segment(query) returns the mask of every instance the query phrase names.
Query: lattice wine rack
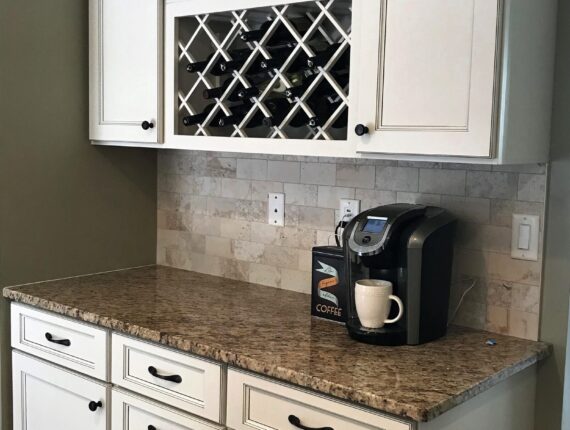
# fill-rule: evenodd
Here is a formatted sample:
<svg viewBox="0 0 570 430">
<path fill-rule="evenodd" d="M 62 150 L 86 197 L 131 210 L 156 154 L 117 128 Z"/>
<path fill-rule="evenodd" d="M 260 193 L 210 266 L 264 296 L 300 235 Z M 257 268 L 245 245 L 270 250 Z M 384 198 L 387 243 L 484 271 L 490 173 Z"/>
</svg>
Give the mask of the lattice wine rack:
<svg viewBox="0 0 570 430">
<path fill-rule="evenodd" d="M 179 18 L 177 26 L 178 58 L 177 74 L 178 108 L 175 129 L 178 135 L 275 138 L 285 139 L 342 140 L 347 139 L 351 24 L 351 0 L 319 0 L 285 5 L 190 16 Z"/>
</svg>

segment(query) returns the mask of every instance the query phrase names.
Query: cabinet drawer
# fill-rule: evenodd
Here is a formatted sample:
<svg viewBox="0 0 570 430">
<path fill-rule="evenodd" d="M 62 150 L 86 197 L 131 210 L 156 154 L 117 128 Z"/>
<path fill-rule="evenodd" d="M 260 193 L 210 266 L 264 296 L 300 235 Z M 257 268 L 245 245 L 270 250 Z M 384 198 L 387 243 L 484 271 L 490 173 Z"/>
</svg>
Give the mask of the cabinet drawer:
<svg viewBox="0 0 570 430">
<path fill-rule="evenodd" d="M 300 425 L 312 428 L 331 428 L 335 430 L 409 430 L 414 429 L 414 424 L 392 417 L 360 408 L 351 404 L 311 393 L 293 386 L 272 381 L 243 372 L 230 369 L 228 373 L 227 426 L 235 430 L 266 429 L 292 430 L 303 427 L 292 425 L 288 417 L 293 416 L 300 421 Z"/>
<path fill-rule="evenodd" d="M 167 348 L 119 335 L 113 334 L 112 341 L 112 383 L 144 395 L 172 406 L 216 422 L 221 422 L 221 396 L 223 379 L 220 365 L 173 351 Z"/>
<path fill-rule="evenodd" d="M 11 344 L 15 348 L 71 369 L 102 380 L 107 381 L 108 373 L 107 369 L 108 339 L 108 332 L 102 329 L 21 305 L 13 303 L 11 307 Z"/>
<path fill-rule="evenodd" d="M 222 427 L 202 420 L 177 410 L 168 407 L 113 388 L 112 397 L 112 405 L 113 409 L 112 420 L 112 430 L 132 430 L 151 429 L 153 428 L 163 430 L 221 430 Z"/>
</svg>

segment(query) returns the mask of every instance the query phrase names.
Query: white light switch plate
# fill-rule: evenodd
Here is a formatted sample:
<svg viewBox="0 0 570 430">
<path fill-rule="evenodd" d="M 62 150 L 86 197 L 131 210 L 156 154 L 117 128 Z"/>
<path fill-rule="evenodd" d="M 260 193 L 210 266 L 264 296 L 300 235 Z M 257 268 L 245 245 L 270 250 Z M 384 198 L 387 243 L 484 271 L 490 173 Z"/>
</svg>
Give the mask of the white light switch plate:
<svg viewBox="0 0 570 430">
<path fill-rule="evenodd" d="M 268 224 L 276 226 L 284 226 L 284 207 L 285 195 L 281 193 L 269 193 L 268 198 Z"/>
<path fill-rule="evenodd" d="M 533 261 L 538 261 L 539 239 L 540 218 L 537 216 L 513 214 L 512 227 L 512 235 L 511 254 L 512 258 L 517 259 Z"/>
</svg>

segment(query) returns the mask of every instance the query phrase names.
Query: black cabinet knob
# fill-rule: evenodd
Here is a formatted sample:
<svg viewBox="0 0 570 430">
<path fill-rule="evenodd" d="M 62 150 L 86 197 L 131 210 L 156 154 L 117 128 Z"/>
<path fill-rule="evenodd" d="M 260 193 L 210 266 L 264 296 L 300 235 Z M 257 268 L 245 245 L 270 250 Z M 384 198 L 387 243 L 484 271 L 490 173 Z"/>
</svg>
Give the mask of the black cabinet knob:
<svg viewBox="0 0 570 430">
<path fill-rule="evenodd" d="M 361 136 L 366 135 L 364 134 L 369 134 L 369 128 L 366 126 L 362 124 L 358 124 L 355 128 L 355 131 L 356 135 Z"/>
<path fill-rule="evenodd" d="M 154 124 L 151 122 L 147 121 L 143 121 L 141 125 L 141 126 L 145 131 L 154 128 Z"/>
<path fill-rule="evenodd" d="M 99 408 L 100 408 L 103 406 L 101 401 L 95 402 L 96 401 L 91 401 L 89 404 L 89 409 L 94 412 Z"/>
<path fill-rule="evenodd" d="M 150 430 L 157 430 L 155 426 L 151 425 L 149 425 L 147 429 Z"/>
</svg>

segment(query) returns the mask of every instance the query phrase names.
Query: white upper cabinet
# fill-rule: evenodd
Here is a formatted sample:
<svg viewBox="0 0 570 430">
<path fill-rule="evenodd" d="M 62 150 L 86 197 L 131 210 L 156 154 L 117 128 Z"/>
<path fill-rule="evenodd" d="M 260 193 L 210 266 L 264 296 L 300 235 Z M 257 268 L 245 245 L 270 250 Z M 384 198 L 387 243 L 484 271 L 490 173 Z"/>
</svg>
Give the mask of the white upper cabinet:
<svg viewBox="0 0 570 430">
<path fill-rule="evenodd" d="M 351 125 L 351 137 L 360 156 L 380 155 L 448 159 L 452 158 L 469 159 L 475 162 L 520 162 L 545 161 L 547 157 L 554 32 L 546 28 L 554 22 L 554 2 L 548 0 L 544 2 L 487 0 L 362 0 L 354 4 L 354 20 L 359 23 L 353 37 L 354 57 L 359 59 L 359 67 L 352 68 L 351 91 L 357 102 Z M 505 132 L 510 119 L 516 122 L 520 139 L 516 142 Z M 513 95 L 525 104 L 524 108 L 513 100 Z M 542 135 L 537 135 L 532 129 L 541 129 Z M 522 39 L 525 31 L 533 34 Z M 525 52 L 516 49 L 523 44 Z M 536 70 L 536 63 L 542 64 L 540 70 Z"/>
<path fill-rule="evenodd" d="M 354 119 L 369 128 L 369 137 L 356 138 L 358 152 L 381 152 L 399 154 L 409 154 L 490 157 L 497 42 L 498 0 L 363 0 L 355 4 L 355 13 L 360 13 L 362 33 L 355 55 L 363 58 L 352 85 L 359 95 L 358 112 Z"/>
<path fill-rule="evenodd" d="M 101 141 L 157 143 L 161 140 L 162 72 L 162 35 L 163 5 L 162 0 L 90 0 L 90 139 Z"/>
<path fill-rule="evenodd" d="M 92 89 L 91 137 L 98 143 L 131 146 L 147 146 L 178 149 L 317 156 L 506 164 L 543 162 L 548 160 L 553 80 L 557 1 L 549 0 L 166 0 L 164 7 L 164 98 L 156 86 L 161 80 L 161 7 L 160 0 L 90 0 L 92 19 L 91 55 Z M 145 119 L 157 127 L 144 131 L 140 125 Z M 164 128 L 160 119 L 160 107 L 164 108 Z M 165 143 L 159 144 L 163 127 Z"/>
</svg>

